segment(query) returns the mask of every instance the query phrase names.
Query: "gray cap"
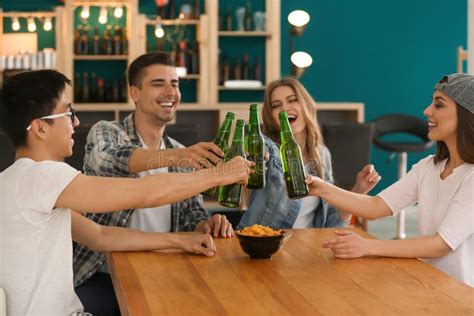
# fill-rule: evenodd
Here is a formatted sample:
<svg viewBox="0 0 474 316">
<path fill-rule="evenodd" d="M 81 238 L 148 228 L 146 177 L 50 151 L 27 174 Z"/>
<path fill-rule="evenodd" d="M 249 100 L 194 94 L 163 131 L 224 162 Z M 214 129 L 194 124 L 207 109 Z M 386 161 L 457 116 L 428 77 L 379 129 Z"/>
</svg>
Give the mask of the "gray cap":
<svg viewBox="0 0 474 316">
<path fill-rule="evenodd" d="M 456 102 L 460 106 L 466 109 L 472 113 L 474 113 L 474 76 L 460 73 L 444 76 L 436 85 L 434 89 L 444 93 Z"/>
</svg>

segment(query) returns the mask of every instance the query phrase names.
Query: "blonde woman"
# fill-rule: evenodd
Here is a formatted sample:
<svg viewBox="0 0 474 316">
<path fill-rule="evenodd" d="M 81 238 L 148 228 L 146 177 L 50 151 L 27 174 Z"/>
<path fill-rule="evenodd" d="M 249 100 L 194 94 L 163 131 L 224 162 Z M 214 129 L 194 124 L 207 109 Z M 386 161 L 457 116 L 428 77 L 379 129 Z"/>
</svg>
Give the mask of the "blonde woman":
<svg viewBox="0 0 474 316">
<path fill-rule="evenodd" d="M 242 218 L 239 227 L 243 227 L 255 224 L 261 224 L 276 228 L 338 227 L 346 225 L 350 220 L 351 214 L 337 209 L 318 197 L 313 196 L 291 201 L 286 192 L 278 146 L 280 139 L 280 128 L 278 114 L 283 111 L 288 113 L 289 121 L 295 138 L 301 149 L 307 174 L 316 175 L 328 182 L 332 183 L 333 181 L 330 153 L 324 144 L 315 114 L 315 102 L 301 83 L 295 79 L 289 77 L 271 82 L 266 88 L 265 93 L 262 114 L 264 128 L 266 147 L 271 159 L 267 162 L 266 185 L 264 189 L 251 192 L 248 209 Z M 372 165 L 367 165 L 358 173 L 353 191 L 359 193 L 366 194 L 378 183 L 380 177 Z"/>
</svg>

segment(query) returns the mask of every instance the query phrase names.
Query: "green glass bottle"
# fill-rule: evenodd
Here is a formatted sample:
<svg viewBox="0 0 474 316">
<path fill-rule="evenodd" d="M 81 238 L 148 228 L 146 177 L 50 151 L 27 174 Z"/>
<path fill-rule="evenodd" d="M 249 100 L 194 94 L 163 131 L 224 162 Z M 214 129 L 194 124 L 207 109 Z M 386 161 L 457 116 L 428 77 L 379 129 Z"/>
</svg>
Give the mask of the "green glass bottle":
<svg viewBox="0 0 474 316">
<path fill-rule="evenodd" d="M 220 127 L 217 135 L 213 142 L 215 144 L 226 154 L 228 150 L 229 144 L 228 146 L 230 135 L 230 133 L 232 125 L 235 115 L 231 112 L 227 112 L 226 117 L 224 121 Z M 201 194 L 211 197 L 215 195 L 216 191 L 216 187 L 215 187 L 202 192 Z"/>
<path fill-rule="evenodd" d="M 262 134 L 260 128 L 260 123 L 258 109 L 258 105 L 252 104 L 250 107 L 250 113 L 248 134 L 246 139 L 247 159 L 255 163 L 255 166 L 253 167 L 254 173 L 251 173 L 249 179 L 247 187 L 251 189 L 261 189 L 265 187 L 265 165 L 264 160 L 265 142 Z"/>
<path fill-rule="evenodd" d="M 239 207 L 242 193 L 242 184 L 230 184 L 232 185 L 220 186 L 219 188 L 218 203 L 223 206 L 228 207 L 234 208 Z M 226 154 L 225 159 L 226 162 L 237 156 L 241 156 L 245 158 L 244 143 L 244 136 L 245 120 L 237 120 L 236 127 L 234 134 L 233 142 L 229 150 Z"/>
<path fill-rule="evenodd" d="M 289 123 L 287 113 L 285 112 L 279 112 L 280 128 L 280 134 L 281 142 L 280 151 L 285 181 L 286 183 L 288 196 L 292 199 L 300 198 L 308 195 L 308 188 L 305 182 L 305 171 L 304 169 L 301 151 L 299 146 L 295 140 Z"/>
</svg>

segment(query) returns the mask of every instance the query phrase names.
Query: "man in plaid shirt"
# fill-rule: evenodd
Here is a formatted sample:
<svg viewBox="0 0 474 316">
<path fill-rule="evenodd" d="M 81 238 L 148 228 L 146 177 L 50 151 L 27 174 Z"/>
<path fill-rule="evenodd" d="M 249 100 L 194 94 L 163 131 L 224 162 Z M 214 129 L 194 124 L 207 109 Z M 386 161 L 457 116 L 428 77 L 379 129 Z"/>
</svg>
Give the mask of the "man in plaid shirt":
<svg viewBox="0 0 474 316">
<path fill-rule="evenodd" d="M 129 91 L 137 110 L 121 121 L 100 121 L 92 127 L 87 138 L 84 172 L 88 175 L 122 177 L 143 177 L 151 174 L 171 172 L 188 172 L 192 168 L 199 169 L 209 167 L 219 162 L 224 154 L 214 143 L 200 143 L 187 148 L 165 134 L 165 125 L 174 120 L 180 100 L 179 81 L 171 56 L 163 52 L 155 52 L 140 56 L 132 62 L 128 70 Z M 202 197 L 199 195 L 173 204 L 147 209 L 129 209 L 112 213 L 88 214 L 87 217 L 102 225 L 128 227 L 141 230 L 158 232 L 197 231 L 211 233 L 215 237 L 233 237 L 233 228 L 225 216 L 216 214 L 210 218 L 202 205 Z M 94 252 L 83 245 L 76 245 L 74 253 L 74 283 L 77 293 L 86 309 L 94 314 L 118 314 L 118 307 L 109 275 L 99 270 L 104 270 L 105 254 Z"/>
</svg>

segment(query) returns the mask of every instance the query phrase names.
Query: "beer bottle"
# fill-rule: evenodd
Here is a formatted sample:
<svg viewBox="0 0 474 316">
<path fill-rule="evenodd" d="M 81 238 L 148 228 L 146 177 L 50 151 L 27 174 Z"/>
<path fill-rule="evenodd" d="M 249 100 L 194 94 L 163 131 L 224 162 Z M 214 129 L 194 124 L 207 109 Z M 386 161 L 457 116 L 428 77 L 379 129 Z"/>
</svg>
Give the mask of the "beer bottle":
<svg viewBox="0 0 474 316">
<path fill-rule="evenodd" d="M 92 52 L 94 55 L 98 55 L 101 53 L 100 48 L 100 37 L 98 33 L 98 28 L 96 25 L 94 28 L 94 32 L 92 46 Z"/>
<path fill-rule="evenodd" d="M 255 166 L 251 169 L 255 171 L 250 175 L 247 187 L 251 189 L 261 189 L 265 187 L 265 167 L 264 158 L 265 144 L 263 136 L 260 129 L 260 123 L 258 109 L 258 105 L 252 104 L 250 107 L 250 113 L 248 134 L 247 139 L 246 145 L 248 155 L 247 159 L 254 162 Z"/>
<path fill-rule="evenodd" d="M 219 187 L 219 192 L 218 203 L 223 206 L 228 207 L 235 208 L 239 206 L 241 198 L 242 192 L 242 185 L 237 183 L 229 185 Z M 232 145 L 229 150 L 224 157 L 226 162 L 237 156 L 241 156 L 245 158 L 245 154 L 243 146 L 244 136 L 245 120 L 237 120 L 236 127 L 235 131 Z"/>
<path fill-rule="evenodd" d="M 280 128 L 280 134 L 281 142 L 280 151 L 284 175 L 288 195 L 291 199 L 300 198 L 308 195 L 308 188 L 305 182 L 305 174 L 300 147 L 295 140 L 289 123 L 287 113 L 285 112 L 279 112 Z"/>
<path fill-rule="evenodd" d="M 234 118 L 235 114 L 231 112 L 227 112 L 226 117 L 224 121 L 220 127 L 217 135 L 213 142 L 215 144 L 224 152 L 225 155 L 228 150 L 228 145 L 230 134 L 231 128 Z M 202 194 L 206 196 L 213 197 L 216 192 L 216 188 L 212 188 L 203 192 Z"/>
</svg>

